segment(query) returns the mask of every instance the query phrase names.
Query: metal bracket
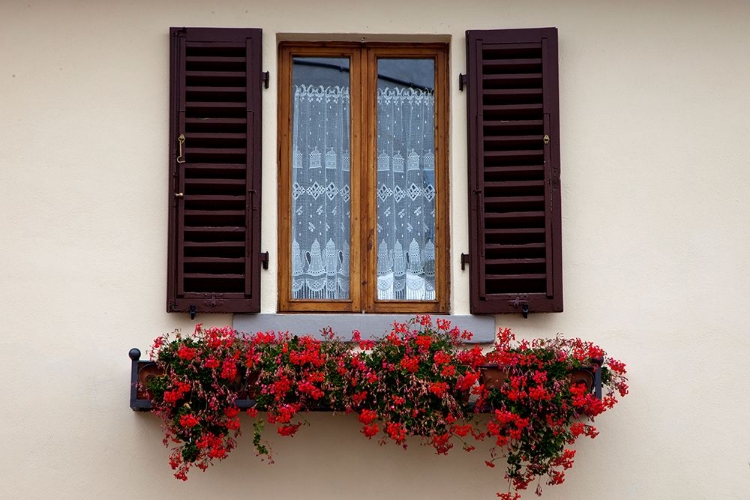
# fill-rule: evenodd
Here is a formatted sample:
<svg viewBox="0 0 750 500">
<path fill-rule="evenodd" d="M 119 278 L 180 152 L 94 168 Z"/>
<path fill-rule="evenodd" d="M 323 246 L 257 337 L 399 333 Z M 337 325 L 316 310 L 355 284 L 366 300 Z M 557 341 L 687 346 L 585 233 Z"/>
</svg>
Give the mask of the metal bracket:
<svg viewBox="0 0 750 500">
<path fill-rule="evenodd" d="M 527 299 L 527 295 L 518 295 L 510 304 L 515 308 L 521 307 L 521 313 L 524 318 L 528 318 L 529 310 Z"/>
<path fill-rule="evenodd" d="M 265 89 L 269 89 L 270 76 L 270 72 L 266 71 L 261 73 L 262 79 L 263 84 Z"/>
<path fill-rule="evenodd" d="M 470 255 L 468 254 L 462 253 L 461 256 L 461 270 L 464 271 L 465 269 L 465 265 L 470 264 L 470 259 L 469 261 Z"/>
<path fill-rule="evenodd" d="M 265 252 L 260 253 L 260 261 L 264 270 L 268 270 L 269 262 L 269 252 L 267 251 Z"/>
<path fill-rule="evenodd" d="M 467 85 L 467 75 L 465 74 L 459 74 L 459 91 L 463 91 L 464 89 Z"/>
<path fill-rule="evenodd" d="M 190 319 L 193 320 L 195 319 L 197 313 L 197 309 L 195 305 L 190 305 L 189 308 Z"/>
</svg>

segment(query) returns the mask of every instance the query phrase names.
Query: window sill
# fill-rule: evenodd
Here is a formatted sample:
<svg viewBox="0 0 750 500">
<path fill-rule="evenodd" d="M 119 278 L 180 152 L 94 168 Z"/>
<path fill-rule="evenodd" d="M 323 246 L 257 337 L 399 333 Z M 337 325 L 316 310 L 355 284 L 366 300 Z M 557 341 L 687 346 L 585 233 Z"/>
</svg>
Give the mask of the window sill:
<svg viewBox="0 0 750 500">
<path fill-rule="evenodd" d="M 331 326 L 333 332 L 345 340 L 350 338 L 353 330 L 359 330 L 363 339 L 372 339 L 382 337 L 392 326 L 394 322 L 407 322 L 414 315 L 378 314 L 263 314 L 251 315 L 235 314 L 233 318 L 233 328 L 238 331 L 248 333 L 262 331 L 287 331 L 294 336 L 310 335 L 321 340 L 320 331 L 323 327 Z M 473 338 L 466 343 L 492 343 L 495 339 L 496 330 L 494 317 L 490 316 L 458 315 L 431 315 L 433 321 L 439 318 L 450 320 L 452 325 L 473 333 Z"/>
</svg>

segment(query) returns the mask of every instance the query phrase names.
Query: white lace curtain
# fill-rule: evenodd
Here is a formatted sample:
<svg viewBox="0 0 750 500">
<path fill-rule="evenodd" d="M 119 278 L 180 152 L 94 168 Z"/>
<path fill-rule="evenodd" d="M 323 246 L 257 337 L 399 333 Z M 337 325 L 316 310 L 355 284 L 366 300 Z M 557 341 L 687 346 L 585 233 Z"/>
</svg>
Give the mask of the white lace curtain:
<svg viewBox="0 0 750 500">
<path fill-rule="evenodd" d="M 293 120 L 292 229 L 292 295 L 299 299 L 345 299 L 349 298 L 350 144 L 350 101 L 348 87 L 317 87 L 300 85 L 295 87 Z M 435 227 L 434 138 L 434 96 L 430 91 L 381 87 L 378 91 L 377 128 L 378 135 L 377 180 L 377 287 L 379 300 L 435 300 L 434 235 Z"/>
</svg>

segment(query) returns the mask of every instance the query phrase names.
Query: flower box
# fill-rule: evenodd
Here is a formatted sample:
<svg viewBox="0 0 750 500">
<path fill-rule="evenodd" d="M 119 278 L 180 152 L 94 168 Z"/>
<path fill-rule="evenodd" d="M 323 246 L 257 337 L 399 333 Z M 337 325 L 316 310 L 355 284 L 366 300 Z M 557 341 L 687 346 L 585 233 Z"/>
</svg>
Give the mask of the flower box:
<svg viewBox="0 0 750 500">
<path fill-rule="evenodd" d="M 164 375 L 163 371 L 158 367 L 154 361 L 144 360 L 140 360 L 141 352 L 138 348 L 132 348 L 129 353 L 132 362 L 131 367 L 131 375 L 130 408 L 134 411 L 150 411 L 152 408 L 149 391 L 145 388 L 149 380 L 154 377 Z M 251 408 L 255 405 L 255 389 L 258 377 L 258 373 L 253 373 L 246 379 L 238 376 L 237 382 L 239 386 L 238 392 L 240 397 L 235 402 L 236 406 L 243 410 Z"/>
<path fill-rule="evenodd" d="M 599 371 L 591 368 L 581 367 L 569 371 L 568 378 L 571 385 L 583 384 L 586 388 L 586 392 L 594 391 L 597 397 L 601 399 L 601 375 Z M 499 389 L 506 381 L 508 377 L 508 369 L 496 363 L 488 363 L 480 366 L 480 377 L 479 382 L 484 385 L 487 389 Z"/>
<path fill-rule="evenodd" d="M 203 469 L 226 456 L 237 444 L 242 410 L 246 410 L 253 426 L 253 444 L 261 457 L 272 461 L 270 449 L 262 436 L 265 421 L 283 436 L 293 436 L 305 422 L 300 414 L 309 411 L 357 412 L 362 434 L 383 444 L 389 441 L 406 448 L 407 437 L 433 447 L 438 454 L 446 454 L 458 441 L 467 452 L 476 449 L 467 439 L 494 441 L 486 465 L 493 468 L 497 459 L 507 462 L 504 477 L 511 487 L 500 498 L 514 498 L 537 477 L 547 477 L 550 485 L 563 482 L 563 471 L 572 466 L 574 451 L 567 448 L 580 436 L 596 437 L 598 432 L 591 422 L 629 392 L 624 364 L 610 357 L 594 343 L 561 337 L 516 342 L 511 330 L 500 329 L 495 347 L 488 352 L 464 344 L 473 335 L 440 318 L 434 327 L 429 316 L 418 316 L 408 323 L 394 323 L 392 330 L 377 341 L 365 340 L 354 330 L 351 340 L 341 340 L 327 327 L 321 333 L 326 342 L 309 336 L 297 337 L 288 333 L 260 332 L 242 335 L 229 327 L 204 329 L 199 324 L 191 335 L 158 336 L 151 349 L 153 362 L 141 360 L 139 349 L 131 349 L 131 409 L 138 411 L 153 411 L 164 422 L 165 444 L 171 447 L 170 463 L 178 479 L 186 480 L 191 467 Z M 474 418 L 477 412 L 490 412 L 489 418 Z"/>
</svg>

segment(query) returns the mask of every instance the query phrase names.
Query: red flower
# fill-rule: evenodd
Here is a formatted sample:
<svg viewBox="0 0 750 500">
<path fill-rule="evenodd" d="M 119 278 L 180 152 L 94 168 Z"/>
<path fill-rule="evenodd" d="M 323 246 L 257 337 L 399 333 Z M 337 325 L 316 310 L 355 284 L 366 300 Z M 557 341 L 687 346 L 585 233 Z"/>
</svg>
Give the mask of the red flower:
<svg viewBox="0 0 750 500">
<path fill-rule="evenodd" d="M 235 362 L 230 360 L 226 360 L 222 365 L 221 378 L 228 380 L 233 380 L 237 375 L 237 366 Z"/>
<path fill-rule="evenodd" d="M 411 373 L 417 373 L 419 366 L 419 358 L 412 356 L 405 358 L 401 360 L 400 365 L 403 369 Z"/>
<path fill-rule="evenodd" d="M 190 361 L 196 357 L 197 352 L 195 348 L 191 348 L 183 344 L 179 348 L 177 352 L 178 357 L 183 360 Z"/>
<path fill-rule="evenodd" d="M 415 344 L 419 347 L 420 351 L 428 351 L 432 343 L 432 338 L 428 335 L 418 335 L 415 340 Z"/>
<path fill-rule="evenodd" d="M 219 367 L 220 365 L 219 361 L 217 360 L 212 356 L 210 356 L 203 364 L 204 367 L 208 369 L 214 369 Z"/>
<path fill-rule="evenodd" d="M 234 418 L 240 413 L 240 409 L 236 407 L 229 407 L 224 410 L 225 415 L 230 419 Z"/>
<path fill-rule="evenodd" d="M 372 423 L 374 424 L 364 426 L 362 432 L 366 437 L 370 438 L 377 434 L 379 431 L 378 425 L 376 423 Z"/>
<path fill-rule="evenodd" d="M 360 422 L 366 425 L 370 425 L 377 417 L 377 413 L 372 410 L 362 410 L 358 418 Z"/>
<path fill-rule="evenodd" d="M 438 397 L 442 397 L 446 392 L 448 387 L 447 383 L 443 382 L 431 382 L 429 389 L 432 393 Z"/>
<path fill-rule="evenodd" d="M 433 359 L 435 363 L 439 365 L 444 364 L 450 363 L 452 359 L 452 357 L 448 354 L 442 351 L 437 351 L 434 355 Z"/>
<path fill-rule="evenodd" d="M 444 377 L 451 377 L 455 375 L 456 371 L 456 367 L 453 365 L 444 365 L 441 371 L 441 375 Z"/>
<path fill-rule="evenodd" d="M 296 424 L 288 424 L 280 426 L 276 429 L 278 433 L 283 436 L 293 436 L 298 430 L 302 423 L 298 423 Z"/>
<path fill-rule="evenodd" d="M 397 444 L 401 444 L 405 441 L 406 437 L 406 431 L 402 425 L 398 423 L 390 422 L 386 424 L 386 432 Z"/>
<path fill-rule="evenodd" d="M 200 423 L 198 419 L 192 414 L 186 414 L 180 417 L 180 425 L 186 428 L 192 429 Z"/>
</svg>

